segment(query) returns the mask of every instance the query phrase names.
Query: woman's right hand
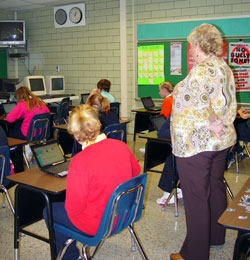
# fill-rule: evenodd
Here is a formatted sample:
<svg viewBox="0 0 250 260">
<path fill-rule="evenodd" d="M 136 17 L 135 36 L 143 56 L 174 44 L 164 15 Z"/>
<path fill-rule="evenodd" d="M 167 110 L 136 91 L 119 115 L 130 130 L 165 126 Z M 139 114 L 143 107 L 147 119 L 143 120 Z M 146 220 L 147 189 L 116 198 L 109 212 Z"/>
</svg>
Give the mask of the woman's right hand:
<svg viewBox="0 0 250 260">
<path fill-rule="evenodd" d="M 209 121 L 209 125 L 207 126 L 207 130 L 208 129 L 214 133 L 219 140 L 222 140 L 222 135 L 224 135 L 224 131 L 223 130 L 224 126 L 223 122 L 220 119 L 216 119 L 212 121 Z"/>
</svg>

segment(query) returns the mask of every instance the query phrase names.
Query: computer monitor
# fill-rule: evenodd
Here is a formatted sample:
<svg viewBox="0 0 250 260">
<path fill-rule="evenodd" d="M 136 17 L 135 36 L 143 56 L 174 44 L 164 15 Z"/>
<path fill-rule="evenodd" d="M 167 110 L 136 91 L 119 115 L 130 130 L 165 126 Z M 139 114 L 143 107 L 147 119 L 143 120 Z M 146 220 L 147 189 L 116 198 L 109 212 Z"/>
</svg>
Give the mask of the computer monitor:
<svg viewBox="0 0 250 260">
<path fill-rule="evenodd" d="M 25 86 L 29 88 L 34 94 L 38 96 L 41 95 L 46 95 L 47 93 L 45 82 L 45 80 L 44 76 L 38 75 L 34 75 L 36 76 L 26 76 L 21 84 L 19 84 L 19 88 L 23 82 L 23 86 Z"/>
<path fill-rule="evenodd" d="M 52 76 L 47 76 L 45 77 L 46 81 L 47 93 L 50 94 L 64 94 L 65 92 L 65 83 L 64 76 L 60 75 L 54 75 Z"/>
</svg>

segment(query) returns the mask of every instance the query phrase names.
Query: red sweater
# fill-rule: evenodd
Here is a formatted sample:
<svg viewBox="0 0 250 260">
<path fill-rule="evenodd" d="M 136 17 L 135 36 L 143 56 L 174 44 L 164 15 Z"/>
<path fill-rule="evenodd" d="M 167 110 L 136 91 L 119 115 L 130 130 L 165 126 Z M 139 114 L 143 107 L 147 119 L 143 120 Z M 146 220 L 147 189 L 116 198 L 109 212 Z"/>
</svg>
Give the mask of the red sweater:
<svg viewBox="0 0 250 260">
<path fill-rule="evenodd" d="M 159 114 L 165 115 L 163 116 L 167 119 L 171 114 L 172 109 L 173 97 L 171 96 L 166 97 L 163 101 L 161 111 L 162 112 Z"/>
<path fill-rule="evenodd" d="M 116 187 L 123 182 L 140 174 L 140 166 L 130 150 L 125 143 L 114 139 L 105 139 L 87 147 L 82 151 L 73 157 L 69 167 L 67 178 L 67 183 L 65 207 L 69 218 L 74 225 L 82 231 L 92 235 L 96 234 L 102 216 L 107 202 L 111 194 Z"/>
</svg>

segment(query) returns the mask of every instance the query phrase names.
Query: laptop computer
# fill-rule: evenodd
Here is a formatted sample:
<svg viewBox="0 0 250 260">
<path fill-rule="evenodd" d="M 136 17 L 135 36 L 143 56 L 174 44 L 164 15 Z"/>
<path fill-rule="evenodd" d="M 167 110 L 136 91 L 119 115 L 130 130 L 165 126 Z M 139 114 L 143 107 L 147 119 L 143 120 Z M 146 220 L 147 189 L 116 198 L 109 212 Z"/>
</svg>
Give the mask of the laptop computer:
<svg viewBox="0 0 250 260">
<path fill-rule="evenodd" d="M 7 115 L 16 105 L 16 103 L 14 102 L 10 102 L 12 103 L 4 103 L 2 104 L 3 108 L 4 115 Z"/>
<path fill-rule="evenodd" d="M 154 128 L 154 129 L 158 131 L 161 127 L 165 121 L 166 120 L 164 116 L 162 115 L 159 115 L 155 116 L 151 116 L 150 119 L 151 122 Z"/>
<path fill-rule="evenodd" d="M 66 161 L 63 152 L 61 148 L 58 144 L 56 140 L 54 140 L 49 142 L 36 144 L 31 146 L 31 149 L 41 171 L 58 177 L 62 177 L 67 175 L 70 161 Z"/>
<path fill-rule="evenodd" d="M 150 111 L 160 111 L 161 109 L 161 107 L 159 106 L 155 106 L 153 101 L 151 97 L 144 97 L 142 98 L 141 99 L 141 100 L 143 104 L 144 108 Z"/>
</svg>

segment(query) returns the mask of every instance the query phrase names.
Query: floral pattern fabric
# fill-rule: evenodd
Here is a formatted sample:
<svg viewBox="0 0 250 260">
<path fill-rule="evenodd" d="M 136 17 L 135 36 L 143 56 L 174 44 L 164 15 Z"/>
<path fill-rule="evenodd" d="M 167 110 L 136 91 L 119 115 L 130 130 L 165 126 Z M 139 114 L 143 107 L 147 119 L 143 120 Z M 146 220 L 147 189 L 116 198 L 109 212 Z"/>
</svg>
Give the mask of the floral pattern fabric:
<svg viewBox="0 0 250 260">
<path fill-rule="evenodd" d="M 235 84 L 233 74 L 231 70 L 223 59 L 214 59 L 195 65 L 185 79 L 175 86 L 173 94 L 173 103 L 171 119 L 171 136 L 174 155 L 180 157 L 189 157 L 205 151 L 218 151 L 223 150 L 233 145 L 236 140 L 236 133 L 233 124 L 236 115 L 237 105 L 235 91 Z M 216 137 L 214 133 L 207 128 L 209 124 L 209 118 L 212 113 L 215 113 L 219 119 L 223 122 L 224 126 L 222 140 Z"/>
</svg>

